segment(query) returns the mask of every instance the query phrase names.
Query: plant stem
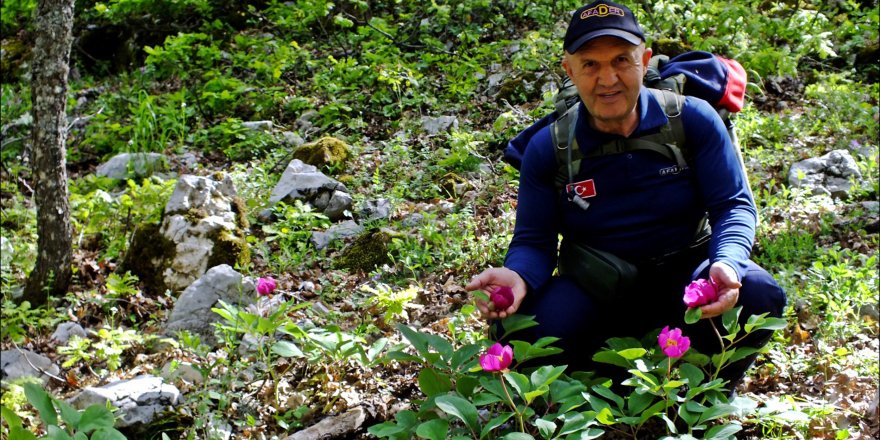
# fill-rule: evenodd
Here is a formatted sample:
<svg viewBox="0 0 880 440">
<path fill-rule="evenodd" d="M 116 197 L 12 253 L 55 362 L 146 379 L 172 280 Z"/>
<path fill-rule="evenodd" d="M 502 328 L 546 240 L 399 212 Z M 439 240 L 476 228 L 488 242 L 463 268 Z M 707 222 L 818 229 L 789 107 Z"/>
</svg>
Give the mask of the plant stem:
<svg viewBox="0 0 880 440">
<path fill-rule="evenodd" d="M 721 360 L 723 360 L 726 349 L 723 338 L 720 333 L 715 324 L 714 319 L 708 319 L 721 345 Z M 712 374 L 712 380 L 716 379 L 722 367 L 720 363 Z"/>
<path fill-rule="evenodd" d="M 515 414 L 516 414 L 518 423 L 520 428 L 520 432 L 525 433 L 524 423 L 522 415 L 519 411 L 508 390 L 506 386 L 505 380 L 502 373 L 500 378 L 502 387 Z"/>
</svg>

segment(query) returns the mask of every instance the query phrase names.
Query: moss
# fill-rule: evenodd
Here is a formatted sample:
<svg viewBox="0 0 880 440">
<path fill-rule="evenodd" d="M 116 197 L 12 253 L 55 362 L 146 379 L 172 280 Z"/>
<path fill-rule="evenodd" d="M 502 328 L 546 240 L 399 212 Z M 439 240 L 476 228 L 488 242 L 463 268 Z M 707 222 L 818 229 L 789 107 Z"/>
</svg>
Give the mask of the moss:
<svg viewBox="0 0 880 440">
<path fill-rule="evenodd" d="M 304 144 L 300 146 L 293 151 L 293 158 L 298 159 L 306 163 L 320 168 L 329 167 L 341 169 L 352 155 L 350 148 L 346 143 L 339 139 L 332 137 L 324 137 L 315 142 Z"/>
<path fill-rule="evenodd" d="M 191 208 L 186 211 L 183 215 L 186 220 L 191 224 L 194 225 L 203 219 L 209 216 L 205 209 L 197 208 Z"/>
<path fill-rule="evenodd" d="M 529 72 L 521 76 L 516 77 L 504 82 L 500 87 L 496 98 L 506 100 L 512 104 L 522 104 L 529 101 L 540 98 L 540 87 L 536 86 L 537 77 L 533 72 Z"/>
<path fill-rule="evenodd" d="M 164 262 L 174 258 L 175 244 L 160 234 L 160 223 L 140 225 L 134 232 L 129 248 L 116 272 L 121 273 L 128 271 L 137 276 L 143 284 L 145 290 L 148 294 L 159 295 L 164 292 L 166 288 L 163 275 Z"/>
<path fill-rule="evenodd" d="M 440 187 L 448 196 L 453 197 L 459 196 L 459 188 L 465 188 L 462 192 L 473 188 L 472 183 L 465 178 L 455 173 L 450 172 L 441 177 L 437 182 Z"/>
<path fill-rule="evenodd" d="M 685 52 L 692 50 L 690 46 L 679 40 L 664 38 L 660 38 L 653 42 L 652 49 L 654 54 L 660 54 L 669 56 L 671 58 Z"/>
<path fill-rule="evenodd" d="M 245 267 L 251 264 L 251 258 L 250 249 L 242 234 L 235 234 L 226 230 L 219 230 L 207 236 L 214 244 L 207 262 L 207 268 L 211 268 L 222 264 L 227 264 L 234 267 Z"/>
<path fill-rule="evenodd" d="M 249 222 L 247 218 L 247 214 L 248 210 L 245 202 L 240 196 L 234 196 L 231 202 L 232 209 L 236 216 L 236 222 L 238 227 L 244 229 L 250 228 Z"/>
<path fill-rule="evenodd" d="M 387 232 L 377 230 L 361 235 L 357 238 L 347 247 L 343 250 L 341 255 L 335 260 L 338 267 L 351 271 L 368 272 L 383 264 L 387 264 L 391 262 L 388 252 L 388 244 L 392 236 Z"/>
</svg>

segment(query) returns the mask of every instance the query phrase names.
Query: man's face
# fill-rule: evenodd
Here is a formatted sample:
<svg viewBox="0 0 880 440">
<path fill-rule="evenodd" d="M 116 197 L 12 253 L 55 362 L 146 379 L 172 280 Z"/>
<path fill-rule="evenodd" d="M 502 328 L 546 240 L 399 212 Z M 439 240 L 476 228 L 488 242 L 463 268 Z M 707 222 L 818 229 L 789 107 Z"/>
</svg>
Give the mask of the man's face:
<svg viewBox="0 0 880 440">
<path fill-rule="evenodd" d="M 646 69 L 652 53 L 642 45 L 636 46 L 618 38 L 609 36 L 598 38 L 589 42 L 574 54 L 566 53 L 563 59 L 563 66 L 575 85 L 590 114 L 594 118 L 598 128 L 632 125 L 633 130 L 638 119 L 635 109 Z"/>
</svg>

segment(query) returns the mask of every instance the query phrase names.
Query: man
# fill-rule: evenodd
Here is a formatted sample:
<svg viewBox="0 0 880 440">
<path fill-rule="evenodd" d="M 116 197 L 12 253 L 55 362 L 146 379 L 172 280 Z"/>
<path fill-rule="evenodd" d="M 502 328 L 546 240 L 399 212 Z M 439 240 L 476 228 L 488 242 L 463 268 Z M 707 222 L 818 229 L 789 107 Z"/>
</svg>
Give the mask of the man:
<svg viewBox="0 0 880 440">
<path fill-rule="evenodd" d="M 640 337 L 663 326 L 680 327 L 700 352 L 713 353 L 721 348 L 708 320 L 738 305 L 744 306 L 740 319 L 766 312 L 780 317 L 785 304 L 785 295 L 767 272 L 749 260 L 756 226 L 756 207 L 723 122 L 708 102 L 688 96 L 680 113 L 691 157 L 687 168 L 677 169 L 667 158 L 653 151 L 637 150 L 589 158 L 588 153 L 616 139 L 635 138 L 659 131 L 668 121 L 664 108 L 642 84 L 652 52 L 646 45 L 643 32 L 629 8 L 610 1 L 598 1 L 578 9 L 572 17 L 564 39 L 563 68 L 576 87 L 581 100 L 573 141 L 585 157 L 570 183 L 589 183 L 588 190 L 575 195 L 559 190 L 554 182 L 560 169 L 549 126 L 531 136 L 522 161 L 515 230 L 503 268 L 491 268 L 473 278 L 465 289 L 491 291 L 500 286 L 512 287 L 514 303 L 505 310 L 492 310 L 486 302 L 476 301 L 484 317 L 495 320 L 517 313 L 535 316 L 539 325 L 515 335 L 516 339 L 533 340 L 546 336 L 556 336 L 564 353 L 547 361 L 577 369 L 596 369 L 590 358 L 611 337 Z M 609 253 L 630 263 L 639 269 L 634 284 L 607 295 L 591 284 L 578 283 L 572 274 L 552 275 L 557 266 L 559 234 L 567 241 Z M 719 300 L 701 307 L 703 320 L 694 325 L 684 325 L 683 289 L 695 278 L 710 278 L 719 286 Z M 733 382 L 741 378 L 753 357 L 723 371 L 723 376 Z M 711 229 L 711 239 L 699 239 L 696 233 L 707 212 Z M 772 333 L 761 331 L 745 342 L 749 346 L 765 345 Z"/>
</svg>

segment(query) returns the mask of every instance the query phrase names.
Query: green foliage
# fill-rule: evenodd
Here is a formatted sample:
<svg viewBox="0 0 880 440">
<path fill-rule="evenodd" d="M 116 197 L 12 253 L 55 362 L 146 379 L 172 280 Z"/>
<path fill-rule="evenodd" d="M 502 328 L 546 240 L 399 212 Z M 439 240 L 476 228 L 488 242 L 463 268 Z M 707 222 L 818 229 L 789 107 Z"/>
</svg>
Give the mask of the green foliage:
<svg viewBox="0 0 880 440">
<path fill-rule="evenodd" d="M 396 290 L 386 284 L 378 283 L 375 288 L 365 285 L 360 289 L 372 295 L 367 299 L 367 303 L 375 305 L 380 311 L 384 311 L 384 320 L 386 324 L 396 319 L 402 319 L 405 323 L 408 319 L 406 308 L 411 306 L 411 302 L 417 298 L 418 294 L 418 286 L 411 286 L 406 289 Z"/>
<path fill-rule="evenodd" d="M 22 343 L 28 335 L 38 334 L 53 327 L 64 320 L 66 316 L 47 305 L 32 309 L 30 302 L 26 301 L 17 304 L 4 296 L 2 307 L 0 311 L 0 317 L 2 317 L 3 325 L 0 329 L 0 338 L 18 343 Z"/>
<path fill-rule="evenodd" d="M 726 439 L 742 429 L 738 423 L 724 422 L 732 417 L 744 417 L 753 413 L 758 404 L 747 398 L 728 399 L 724 384 L 717 374 L 727 365 L 754 353 L 756 349 L 738 346 L 743 337 L 755 331 L 781 329 L 786 323 L 781 319 L 752 316 L 743 327 L 738 322 L 739 308 L 726 312 L 722 320 L 727 335 L 719 338 L 723 350 L 710 358 L 690 350 L 681 361 L 667 357 L 654 342 L 645 349 L 638 340 L 613 338 L 608 341 L 609 348 L 595 354 L 593 360 L 626 368 L 632 376 L 620 383 L 632 391 L 622 395 L 604 379 L 572 378 L 564 374 L 565 366 L 546 365 L 519 371 L 514 367 L 497 372 L 483 371 L 476 357 L 489 343 L 456 345 L 440 336 L 416 331 L 403 325 L 397 326 L 415 353 L 398 349 L 390 352 L 387 358 L 399 361 L 413 361 L 422 365 L 418 379 L 419 387 L 425 397 L 417 409 L 401 411 L 390 421 L 369 427 L 369 432 L 381 438 L 411 438 L 413 434 L 426 438 L 518 438 L 597 438 L 609 430 L 633 438 L 643 438 L 643 425 L 652 420 L 661 420 L 668 435 L 685 438 Z M 532 344 L 515 340 L 511 342 L 516 364 L 560 352 L 551 346 L 555 338 L 543 338 Z M 514 330 L 537 324 L 529 317 L 514 315 L 502 323 L 505 329 Z M 646 340 L 656 341 L 655 333 Z"/>
<path fill-rule="evenodd" d="M 279 201 L 272 209 L 277 219 L 274 223 L 263 225 L 262 230 L 265 235 L 265 247 L 258 246 L 258 252 L 262 252 L 266 260 L 270 262 L 281 272 L 307 261 L 312 248 L 309 240 L 313 230 L 322 230 L 330 225 L 329 219 L 323 214 L 313 211 L 311 205 L 304 203 L 300 200 L 294 200 L 292 205 Z"/>
<path fill-rule="evenodd" d="M 95 236 L 102 244 L 102 256 L 108 259 L 120 259 L 128 247 L 129 236 L 137 225 L 149 223 L 157 224 L 176 183 L 174 180 L 162 180 L 156 177 L 142 179 L 140 186 L 133 180 L 127 180 L 125 191 L 115 196 L 110 194 L 111 187 L 106 186 L 109 182 L 91 178 L 73 183 L 73 187 L 82 189 L 70 193 L 71 219 L 81 241 L 84 236 Z"/>
<path fill-rule="evenodd" d="M 107 407 L 98 404 L 94 404 L 82 410 L 77 410 L 65 401 L 56 398 L 45 391 L 38 385 L 28 382 L 24 387 L 24 392 L 32 406 L 37 410 L 47 433 L 38 439 L 56 440 L 126 440 L 125 436 L 114 428 L 115 416 Z M 11 409 L 5 406 L 1 407 L 3 418 L 10 428 L 9 434 L 11 439 L 37 439 L 34 434 L 23 426 L 22 421 Z"/>
<path fill-rule="evenodd" d="M 33 17 L 37 4 L 36 0 L 6 0 L 0 7 L 0 24 L 2 24 L 0 31 L 4 36 L 9 35 L 22 28 L 31 28 L 33 24 Z"/>
<path fill-rule="evenodd" d="M 804 58 L 818 61 L 838 56 L 839 47 L 850 51 L 852 43 L 841 44 L 848 41 L 861 41 L 869 35 L 876 40 L 878 19 L 876 8 L 863 10 L 856 2 L 841 2 L 832 6 L 822 2 L 799 2 L 793 7 L 785 3 L 766 4 L 757 0 L 744 2 L 698 1 L 657 1 L 644 11 L 637 11 L 653 39 L 669 38 L 677 40 L 694 49 L 724 54 L 740 61 L 746 68 L 759 76 L 795 74 Z"/>
<path fill-rule="evenodd" d="M 90 368 L 97 363 L 104 363 L 110 371 L 115 371 L 121 367 L 124 351 L 158 338 L 153 335 L 145 335 L 133 329 L 113 328 L 104 327 L 95 332 L 91 331 L 95 339 L 72 336 L 66 345 L 57 347 L 57 352 L 68 359 L 61 366 L 67 369 L 83 361 Z"/>
</svg>

